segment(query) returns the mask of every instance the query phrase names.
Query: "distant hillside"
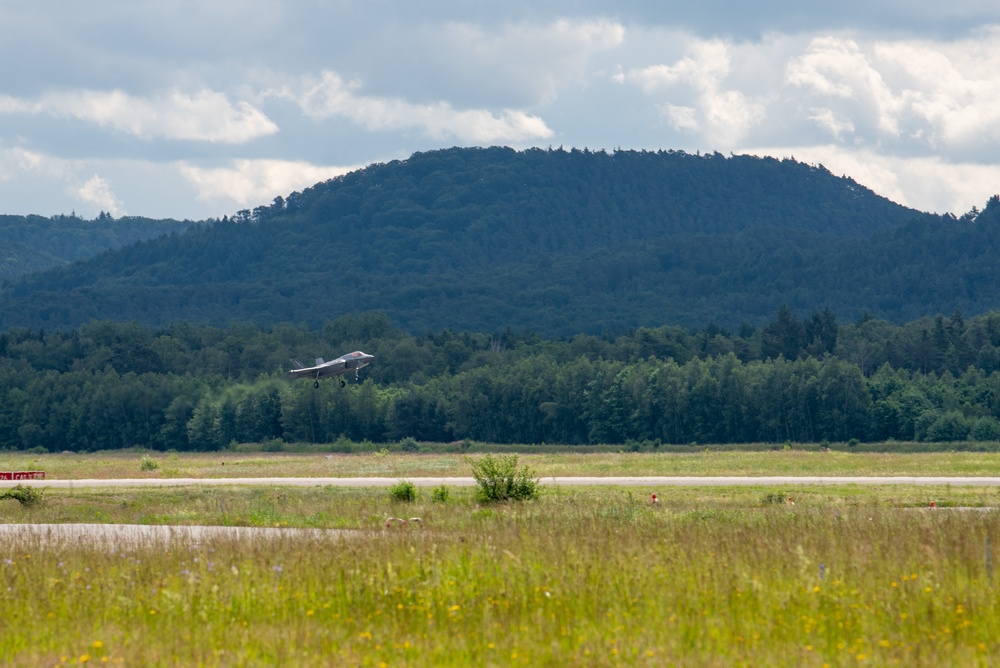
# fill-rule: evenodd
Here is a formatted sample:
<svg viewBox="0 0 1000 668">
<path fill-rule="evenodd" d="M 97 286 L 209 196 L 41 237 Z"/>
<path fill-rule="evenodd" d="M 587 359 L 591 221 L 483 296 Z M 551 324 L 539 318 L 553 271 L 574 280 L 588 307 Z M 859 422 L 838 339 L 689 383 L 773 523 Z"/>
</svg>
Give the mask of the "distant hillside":
<svg viewBox="0 0 1000 668">
<path fill-rule="evenodd" d="M 105 213 L 93 220 L 63 215 L 53 217 L 0 215 L 0 279 L 7 279 L 90 258 L 106 250 L 118 248 L 135 242 L 183 230 L 193 224 L 189 221 L 157 220 L 135 217 L 113 218 Z"/>
<path fill-rule="evenodd" d="M 212 225 L 137 244 L 78 263 L 5 283 L 0 296 L 0 326 L 63 327 L 95 319 L 135 320 L 156 326 L 182 320 L 205 324 L 299 322 L 318 324 L 345 313 L 376 310 L 409 331 L 456 329 L 487 331 L 514 327 L 555 335 L 615 331 L 666 323 L 701 326 L 711 321 L 730 327 L 771 318 L 782 303 L 802 313 L 827 306 L 842 319 L 866 312 L 898 322 L 940 312 L 980 313 L 1000 305 L 1000 272 L 996 272 L 1000 207 L 994 198 L 979 217 L 932 216 L 899 206 L 852 181 L 795 161 L 672 152 L 605 152 L 492 149 L 453 149 L 417 154 L 407 160 L 370 166 Z"/>
</svg>

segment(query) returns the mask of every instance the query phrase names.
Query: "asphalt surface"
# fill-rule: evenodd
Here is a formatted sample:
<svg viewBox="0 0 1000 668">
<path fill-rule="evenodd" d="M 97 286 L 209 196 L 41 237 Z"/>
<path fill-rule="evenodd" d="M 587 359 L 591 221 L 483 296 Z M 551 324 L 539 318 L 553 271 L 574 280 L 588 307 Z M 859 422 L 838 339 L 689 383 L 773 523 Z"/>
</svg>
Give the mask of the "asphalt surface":
<svg viewBox="0 0 1000 668">
<path fill-rule="evenodd" d="M 541 484 L 564 486 L 673 487 L 767 486 L 858 485 L 862 486 L 893 485 L 933 486 L 938 485 L 1000 487 L 1000 477 L 950 476 L 646 476 L 568 477 L 540 477 Z M 41 488 L 71 488 L 167 487 L 188 486 L 290 486 L 389 487 L 404 479 L 419 487 L 435 487 L 443 484 L 454 486 L 472 486 L 476 483 L 472 477 L 362 477 L 342 478 L 320 477 L 280 478 L 165 478 L 45 480 L 0 481 L 0 489 L 22 485 Z"/>
</svg>

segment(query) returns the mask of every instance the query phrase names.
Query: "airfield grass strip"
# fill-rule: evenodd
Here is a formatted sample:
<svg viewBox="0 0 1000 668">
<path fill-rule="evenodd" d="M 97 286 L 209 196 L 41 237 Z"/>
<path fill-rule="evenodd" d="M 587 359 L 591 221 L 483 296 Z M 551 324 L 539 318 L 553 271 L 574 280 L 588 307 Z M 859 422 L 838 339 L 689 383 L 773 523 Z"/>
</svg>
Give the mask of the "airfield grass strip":
<svg viewBox="0 0 1000 668">
<path fill-rule="evenodd" d="M 559 453 L 533 453 L 531 446 L 523 446 L 519 460 L 541 476 L 763 476 L 788 475 L 839 476 L 996 476 L 1000 475 L 1000 454 L 987 452 L 941 452 L 907 453 L 821 451 L 817 445 L 808 450 L 737 451 L 692 446 L 686 453 L 641 452 Z M 479 453 L 457 454 L 399 453 L 383 448 L 372 452 L 353 454 L 331 453 L 275 453 L 232 451 L 205 453 L 164 453 L 145 451 L 109 451 L 81 454 L 41 454 L 0 452 L 0 470 L 44 470 L 49 479 L 127 478 L 334 477 L 384 477 L 471 476 L 470 460 L 483 456 Z"/>
<path fill-rule="evenodd" d="M 824 490 L 811 494 L 795 491 L 796 505 L 785 504 L 787 490 L 661 490 L 655 506 L 644 493 L 615 490 L 560 490 L 531 503 L 479 507 L 462 491 L 448 503 L 393 504 L 385 490 L 257 492 L 230 490 L 189 502 L 192 509 L 227 503 L 230 524 L 265 524 L 252 512 L 270 509 L 266 524 L 313 525 L 317 512 L 362 530 L 353 538 L 285 537 L 274 541 L 176 540 L 168 544 L 54 543 L 18 538 L 1 545 L 0 664 L 23 666 L 95 663 L 154 666 L 441 665 L 746 665 L 994 665 L 1000 661 L 995 564 L 985 545 L 1000 546 L 1000 512 L 916 508 L 928 490 Z M 49 508 L 93 505 L 105 496 L 48 494 L 39 508 L 2 507 L 9 520 L 25 521 Z M 176 496 L 133 491 L 124 508 L 183 502 Z M 424 522 L 386 531 L 373 528 L 388 514 L 422 514 Z M 942 503 L 974 501 L 984 490 L 962 490 L 960 499 L 932 489 Z"/>
</svg>

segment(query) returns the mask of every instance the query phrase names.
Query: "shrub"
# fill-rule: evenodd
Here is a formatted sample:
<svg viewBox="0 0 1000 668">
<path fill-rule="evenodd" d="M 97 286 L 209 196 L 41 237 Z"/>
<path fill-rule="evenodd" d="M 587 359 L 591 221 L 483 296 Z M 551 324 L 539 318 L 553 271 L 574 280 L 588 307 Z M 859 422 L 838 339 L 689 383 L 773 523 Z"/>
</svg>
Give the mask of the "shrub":
<svg viewBox="0 0 1000 668">
<path fill-rule="evenodd" d="M 527 500 L 536 499 L 539 494 L 539 481 L 527 466 L 518 469 L 518 455 L 495 455 L 488 454 L 472 462 L 472 472 L 478 486 L 477 497 L 480 501 L 489 503 L 513 500 Z"/>
<path fill-rule="evenodd" d="M 0 494 L 0 499 L 5 499 L 9 498 L 17 500 L 23 506 L 31 506 L 40 502 L 42 498 L 42 491 L 31 487 L 23 486 L 19 484 L 13 488 Z"/>
<path fill-rule="evenodd" d="M 417 496 L 417 491 L 416 487 L 412 482 L 405 480 L 401 480 L 394 485 L 390 487 L 390 493 L 395 501 L 406 502 L 412 502 L 416 500 Z"/>
<path fill-rule="evenodd" d="M 442 484 L 440 486 L 433 489 L 431 493 L 431 497 L 434 502 L 447 503 L 450 498 L 450 492 L 446 485 Z"/>
<path fill-rule="evenodd" d="M 265 452 L 280 452 L 284 451 L 284 441 L 280 438 L 276 438 L 264 442 L 262 445 L 262 450 Z"/>
<path fill-rule="evenodd" d="M 143 455 L 140 461 L 140 471 L 153 471 L 159 469 L 159 464 L 155 459 L 148 455 Z"/>
<path fill-rule="evenodd" d="M 406 437 L 400 441 L 400 449 L 405 452 L 419 452 L 419 445 L 417 441 L 412 437 Z"/>
</svg>

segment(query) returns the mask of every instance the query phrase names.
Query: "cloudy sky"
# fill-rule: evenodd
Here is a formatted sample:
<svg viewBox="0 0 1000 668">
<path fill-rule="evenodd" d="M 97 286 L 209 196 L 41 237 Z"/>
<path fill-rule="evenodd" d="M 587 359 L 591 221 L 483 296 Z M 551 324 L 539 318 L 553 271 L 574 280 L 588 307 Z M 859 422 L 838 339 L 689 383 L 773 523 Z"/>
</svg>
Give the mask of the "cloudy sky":
<svg viewBox="0 0 1000 668">
<path fill-rule="evenodd" d="M 793 157 L 851 177 L 882 195 L 921 210 L 962 214 L 1000 191 L 1000 4 L 994 0 L 843 0 L 835 3 L 789 0 L 749 3 L 740 0 L 496 1 L 462 0 L 216 0 L 144 2 L 133 0 L 5 0 L 0 5 L 0 214 L 111 214 L 200 219 L 231 214 L 364 165 L 407 157 L 414 152 L 454 146 L 570 147 L 698 150 Z"/>
</svg>

